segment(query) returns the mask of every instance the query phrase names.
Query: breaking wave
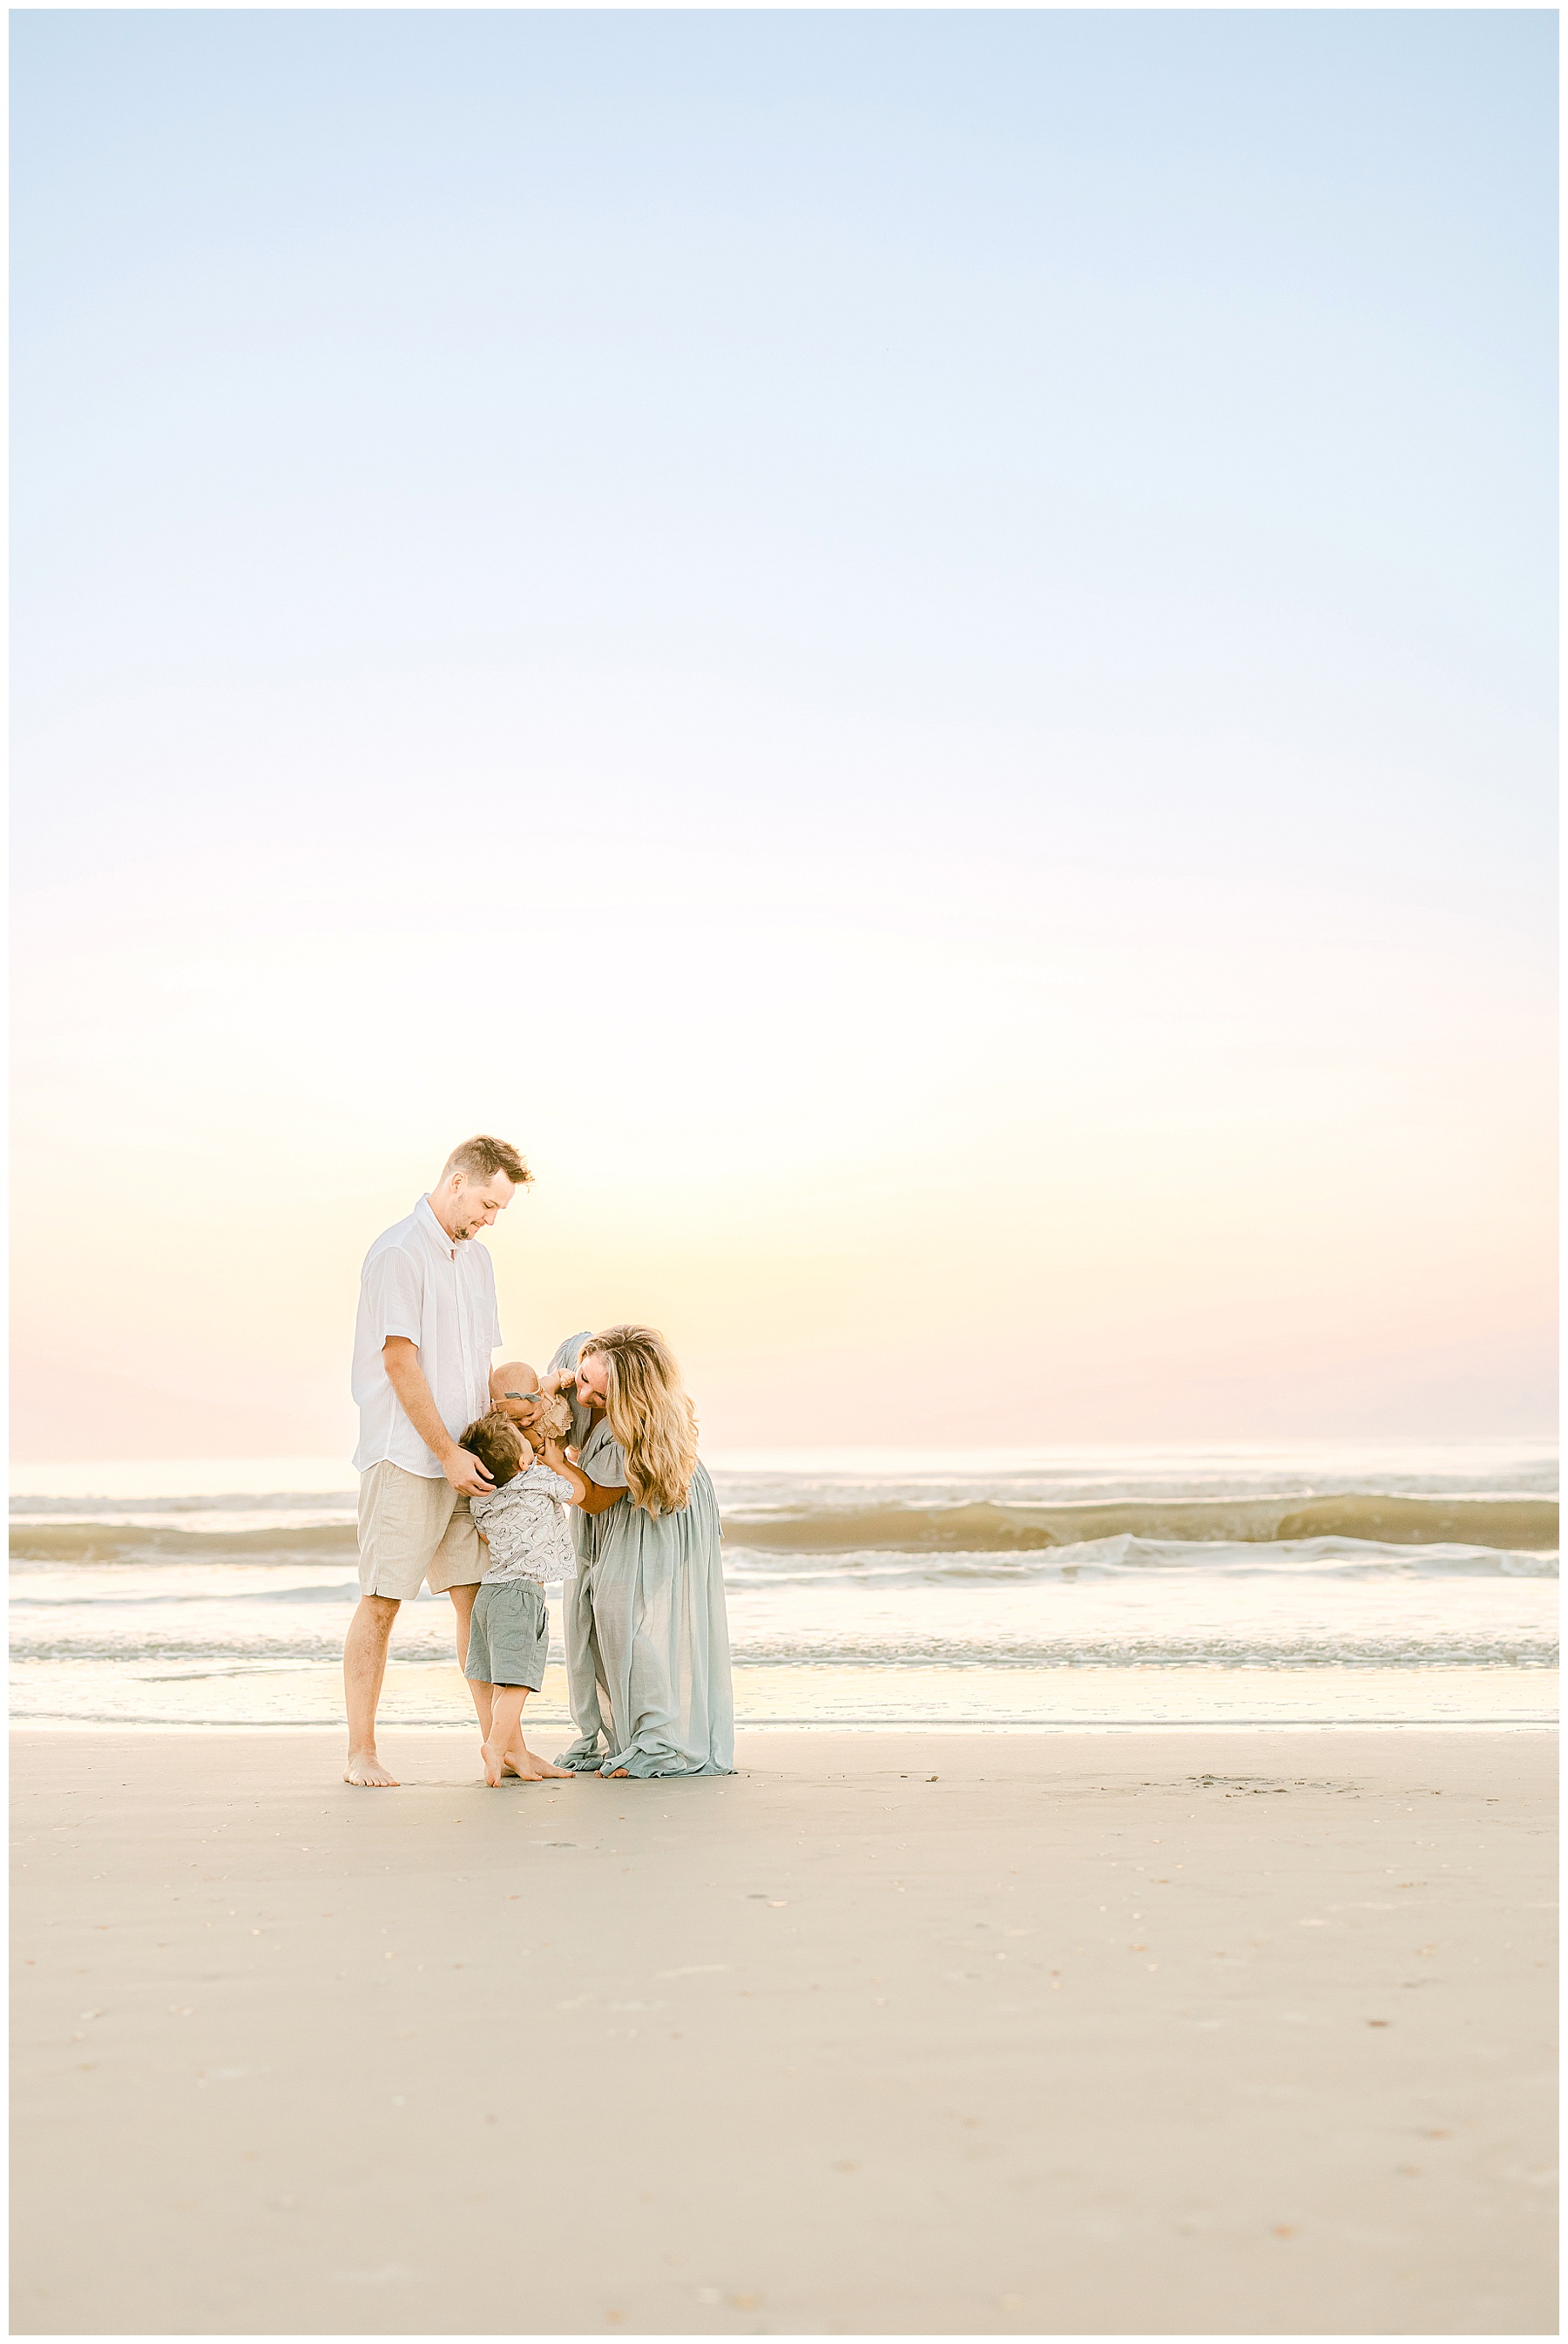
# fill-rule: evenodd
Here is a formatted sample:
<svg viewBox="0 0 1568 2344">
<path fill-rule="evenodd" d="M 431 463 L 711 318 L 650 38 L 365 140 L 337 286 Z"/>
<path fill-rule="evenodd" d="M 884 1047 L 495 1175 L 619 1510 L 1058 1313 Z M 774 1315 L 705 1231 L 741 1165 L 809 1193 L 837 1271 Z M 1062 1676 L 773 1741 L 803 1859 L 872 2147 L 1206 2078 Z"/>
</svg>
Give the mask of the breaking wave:
<svg viewBox="0 0 1568 2344">
<path fill-rule="evenodd" d="M 783 1558 L 904 1556 L 950 1559 L 948 1568 L 974 1572 L 1036 1554 L 1060 1565 L 1077 1550 L 1085 1563 L 1226 1565 L 1219 1548 L 1297 1550 L 1315 1548 L 1319 1563 L 1332 1544 L 1349 1542 L 1371 1564 L 1374 1549 L 1433 1550 L 1420 1568 L 1551 1573 L 1559 1532 L 1556 1500 L 1532 1496 L 1426 1497 L 1350 1493 L 1302 1499 L 1138 1500 L 1043 1505 L 981 1500 L 943 1505 L 892 1505 L 729 1512 L 723 1523 L 730 1551 Z M 357 1551 L 353 1521 L 190 1530 L 167 1522 L 102 1520 L 15 1522 L 11 1533 L 11 1558 L 32 1565 L 285 1564 L 355 1567 Z"/>
<path fill-rule="evenodd" d="M 1508 1496 L 1439 1497 L 1349 1494 L 1301 1499 L 1146 1500 L 1050 1505 L 1008 1504 L 989 1500 L 946 1506 L 902 1506 L 778 1512 L 725 1519 L 726 1536 L 749 1548 L 816 1551 L 1013 1552 L 1073 1546 L 1121 1537 L 1148 1541 L 1281 1543 L 1327 1538 L 1406 1546 L 1445 1545 L 1541 1552 L 1557 1549 L 1558 1505 L 1554 1499 Z"/>
<path fill-rule="evenodd" d="M 49 1564 L 258 1563 L 357 1564 L 357 1531 L 352 1523 L 241 1530 L 190 1531 L 172 1527 L 105 1521 L 13 1523 L 9 1539 L 12 1561 Z"/>
</svg>

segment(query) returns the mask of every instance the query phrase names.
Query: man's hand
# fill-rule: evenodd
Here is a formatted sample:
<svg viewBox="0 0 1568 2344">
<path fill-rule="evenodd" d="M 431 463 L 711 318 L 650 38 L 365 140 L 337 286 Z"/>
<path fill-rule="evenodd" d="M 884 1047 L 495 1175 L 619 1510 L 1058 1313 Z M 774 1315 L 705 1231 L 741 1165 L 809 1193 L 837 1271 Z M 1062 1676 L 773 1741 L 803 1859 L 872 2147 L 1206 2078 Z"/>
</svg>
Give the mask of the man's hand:
<svg viewBox="0 0 1568 2344">
<path fill-rule="evenodd" d="M 495 1487 L 493 1477 L 475 1455 L 456 1446 L 444 1460 L 443 1470 L 450 1485 L 460 1494 L 471 1497 L 490 1492 Z"/>
</svg>

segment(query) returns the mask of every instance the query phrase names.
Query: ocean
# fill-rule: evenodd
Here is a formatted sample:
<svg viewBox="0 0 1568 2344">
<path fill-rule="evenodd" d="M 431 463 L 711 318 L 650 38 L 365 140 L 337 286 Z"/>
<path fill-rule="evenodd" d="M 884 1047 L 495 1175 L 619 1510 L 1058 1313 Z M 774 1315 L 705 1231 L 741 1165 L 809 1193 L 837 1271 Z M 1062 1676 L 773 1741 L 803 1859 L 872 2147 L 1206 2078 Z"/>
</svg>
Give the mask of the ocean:
<svg viewBox="0 0 1568 2344">
<path fill-rule="evenodd" d="M 922 1451 L 854 1450 L 717 1452 L 708 1460 L 721 1500 L 739 1721 L 744 1724 L 989 1726 L 1543 1723 L 1556 1709 L 1557 1460 L 1550 1442 Z M 12 1500 L 12 1718 L 22 1724 L 319 1725 L 339 1721 L 341 1640 L 357 1595 L 352 1474 L 337 1460 L 284 1459 L 14 1468 Z M 463 1723 L 472 1713 L 452 1652 L 450 1603 L 424 1596 L 398 1619 L 381 1711 L 383 1725 Z M 528 1716 L 546 1730 L 568 1725 L 558 1599 L 552 1602 L 552 1667 Z"/>
</svg>

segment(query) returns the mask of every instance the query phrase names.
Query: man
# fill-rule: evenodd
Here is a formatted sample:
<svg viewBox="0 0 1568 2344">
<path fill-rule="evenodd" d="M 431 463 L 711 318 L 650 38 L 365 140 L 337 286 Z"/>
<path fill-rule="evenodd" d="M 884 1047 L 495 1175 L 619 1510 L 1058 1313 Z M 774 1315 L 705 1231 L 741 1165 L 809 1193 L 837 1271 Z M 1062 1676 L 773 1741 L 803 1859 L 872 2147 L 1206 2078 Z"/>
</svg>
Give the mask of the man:
<svg viewBox="0 0 1568 2344">
<path fill-rule="evenodd" d="M 481 1134 L 455 1149 L 433 1190 L 373 1244 L 363 1264 L 353 1363 L 353 1392 L 360 1411 L 358 1524 L 361 1597 L 346 1640 L 344 1662 L 349 1748 L 344 1780 L 359 1788 L 397 1786 L 376 1755 L 376 1718 L 392 1625 L 402 1601 L 417 1596 L 421 1583 L 450 1594 L 456 1612 L 458 1667 L 466 1662 L 469 1620 L 485 1562 L 467 1500 L 495 1485 L 484 1465 L 457 1446 L 457 1435 L 488 1408 L 490 1355 L 501 1344 L 493 1268 L 487 1249 L 474 1239 L 533 1177 L 522 1157 L 508 1144 Z"/>
</svg>

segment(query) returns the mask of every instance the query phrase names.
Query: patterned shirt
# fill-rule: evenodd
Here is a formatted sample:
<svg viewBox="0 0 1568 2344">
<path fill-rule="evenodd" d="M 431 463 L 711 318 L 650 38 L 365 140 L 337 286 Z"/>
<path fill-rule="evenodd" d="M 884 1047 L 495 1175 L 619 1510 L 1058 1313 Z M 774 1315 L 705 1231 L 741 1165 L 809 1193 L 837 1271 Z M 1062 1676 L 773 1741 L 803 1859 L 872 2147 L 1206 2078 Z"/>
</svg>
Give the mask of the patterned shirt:
<svg viewBox="0 0 1568 2344">
<path fill-rule="evenodd" d="M 528 1579 L 542 1584 L 574 1578 L 577 1569 L 572 1542 L 565 1519 L 565 1503 L 575 1495 L 572 1484 L 538 1460 L 492 1492 L 470 1498 L 470 1514 L 488 1541 L 489 1565 L 481 1583 L 490 1585 Z"/>
</svg>

